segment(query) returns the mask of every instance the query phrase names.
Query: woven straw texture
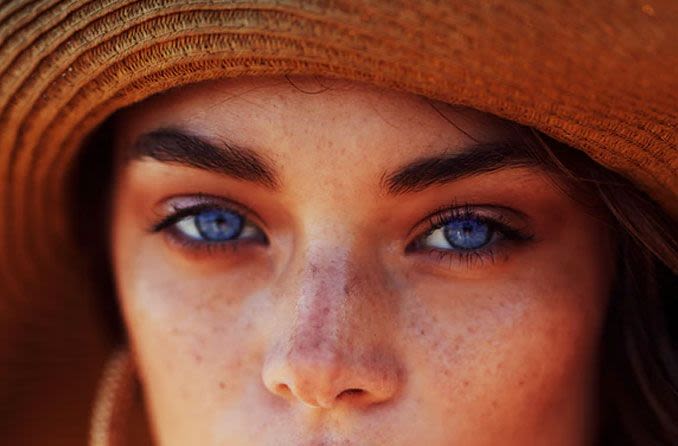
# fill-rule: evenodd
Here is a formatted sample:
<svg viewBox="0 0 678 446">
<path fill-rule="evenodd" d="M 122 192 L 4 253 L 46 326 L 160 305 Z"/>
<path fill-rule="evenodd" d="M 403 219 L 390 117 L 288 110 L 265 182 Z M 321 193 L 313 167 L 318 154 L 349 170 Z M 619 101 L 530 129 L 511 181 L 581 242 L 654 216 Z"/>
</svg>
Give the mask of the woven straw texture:
<svg viewBox="0 0 678 446">
<path fill-rule="evenodd" d="M 22 439 L 20 444 L 84 444 L 95 383 L 111 343 L 98 318 L 96 296 L 85 272 L 87 264 L 73 243 L 68 181 L 78 150 L 87 134 L 115 110 L 173 86 L 220 77 L 293 74 L 322 75 L 353 79 L 473 107 L 537 128 L 584 151 L 603 164 L 628 176 L 674 215 L 678 215 L 678 165 L 676 125 L 678 47 L 678 3 L 674 0 L 547 1 L 293 0 L 232 1 L 210 0 L 13 0 L 0 2 L 0 363 L 0 438 Z"/>
</svg>

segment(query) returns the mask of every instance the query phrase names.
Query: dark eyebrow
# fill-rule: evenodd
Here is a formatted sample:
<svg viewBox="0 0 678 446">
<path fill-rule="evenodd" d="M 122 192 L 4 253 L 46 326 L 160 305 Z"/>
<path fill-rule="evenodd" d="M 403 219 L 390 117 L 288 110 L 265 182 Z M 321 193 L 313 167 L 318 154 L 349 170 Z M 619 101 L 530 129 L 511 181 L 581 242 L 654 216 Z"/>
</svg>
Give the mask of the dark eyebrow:
<svg viewBox="0 0 678 446">
<path fill-rule="evenodd" d="M 530 156 L 530 152 L 516 142 L 502 142 L 500 143 L 479 143 L 468 147 L 461 152 L 452 154 L 419 159 L 400 168 L 393 172 L 382 175 L 382 186 L 391 194 L 395 195 L 420 191 L 430 186 L 448 183 L 464 177 L 482 174 L 509 167 L 524 167 L 541 165 L 534 156 Z"/>
<path fill-rule="evenodd" d="M 271 189 L 277 188 L 279 183 L 275 171 L 265 159 L 251 149 L 236 146 L 222 141 L 218 146 L 195 135 L 173 128 L 160 128 L 140 136 L 129 149 L 128 160 L 136 160 L 144 158 L 150 158 L 163 162 L 177 163 L 231 176 L 236 178 L 261 184 Z"/>
</svg>

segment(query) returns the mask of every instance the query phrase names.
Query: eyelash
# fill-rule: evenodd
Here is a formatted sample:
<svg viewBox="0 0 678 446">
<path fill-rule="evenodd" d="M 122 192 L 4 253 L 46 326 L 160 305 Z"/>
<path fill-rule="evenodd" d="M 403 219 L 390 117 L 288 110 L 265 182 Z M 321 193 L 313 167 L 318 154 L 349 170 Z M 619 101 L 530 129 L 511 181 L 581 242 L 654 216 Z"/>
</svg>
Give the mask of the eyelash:
<svg viewBox="0 0 678 446">
<path fill-rule="evenodd" d="M 217 253 L 225 251 L 234 252 L 244 244 L 250 244 L 257 242 L 267 245 L 269 241 L 261 230 L 262 240 L 248 239 L 237 239 L 219 242 L 194 240 L 184 235 L 177 229 L 175 225 L 187 217 L 196 216 L 202 212 L 209 211 L 223 211 L 237 214 L 242 217 L 244 224 L 252 224 L 249 212 L 236 206 L 231 206 L 219 205 L 212 203 L 202 203 L 197 205 L 183 207 L 177 206 L 173 206 L 174 211 L 157 223 L 153 224 L 149 230 L 152 233 L 158 233 L 163 232 L 167 233 L 171 242 L 176 243 L 182 247 L 194 251 L 204 252 L 208 254 Z"/>
<path fill-rule="evenodd" d="M 465 205 L 461 206 L 445 207 L 435 210 L 424 220 L 426 229 L 405 248 L 406 253 L 421 253 L 437 256 L 436 262 L 448 262 L 450 268 L 454 268 L 453 263 L 458 262 L 469 267 L 480 267 L 487 263 L 494 263 L 496 254 L 507 248 L 506 243 L 520 245 L 533 241 L 534 235 L 525 229 L 515 227 L 500 212 L 494 212 L 491 218 L 476 209 L 480 206 Z M 207 254 L 217 253 L 227 251 L 234 252 L 244 244 L 261 243 L 268 245 L 268 240 L 261 229 L 262 239 L 237 239 L 219 242 L 194 240 L 181 233 L 175 225 L 185 218 L 198 215 L 202 212 L 215 210 L 235 213 L 241 216 L 246 224 L 252 224 L 248 211 L 237 206 L 227 206 L 207 202 L 185 207 L 174 206 L 174 212 L 152 226 L 148 231 L 153 233 L 166 232 L 171 242 L 176 243 L 182 247 L 195 252 L 203 252 Z M 497 234 L 499 238 L 477 249 L 444 249 L 422 246 L 422 242 L 435 231 L 444 227 L 455 219 L 472 219 L 487 225 L 493 235 Z"/>
<path fill-rule="evenodd" d="M 436 261 L 449 263 L 449 267 L 453 269 L 453 262 L 458 262 L 469 267 L 480 267 L 487 263 L 494 263 L 496 254 L 507 248 L 506 243 L 512 243 L 518 245 L 526 244 L 534 239 L 534 235 L 525 228 L 517 228 L 512 224 L 500 213 L 495 213 L 494 218 L 486 215 L 475 209 L 479 206 L 473 206 L 468 203 L 461 206 L 445 207 L 437 209 L 425 219 L 426 229 L 406 247 L 406 253 L 421 253 L 438 256 Z M 421 246 L 423 241 L 435 231 L 444 227 L 455 219 L 469 219 L 476 220 L 487 225 L 493 234 L 498 234 L 499 239 L 491 242 L 479 248 L 466 250 L 458 249 L 443 249 Z"/>
</svg>

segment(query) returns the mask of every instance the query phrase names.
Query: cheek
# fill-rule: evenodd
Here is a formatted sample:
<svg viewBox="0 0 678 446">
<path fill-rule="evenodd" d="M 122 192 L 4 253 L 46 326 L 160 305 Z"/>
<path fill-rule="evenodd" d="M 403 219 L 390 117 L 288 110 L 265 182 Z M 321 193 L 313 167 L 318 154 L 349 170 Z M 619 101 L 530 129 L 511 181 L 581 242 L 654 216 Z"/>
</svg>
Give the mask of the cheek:
<svg viewBox="0 0 678 446">
<path fill-rule="evenodd" d="M 478 281 L 429 281 L 412 289 L 407 301 L 407 339 L 413 372 L 421 386 L 414 391 L 426 396 L 428 407 L 435 407 L 435 414 L 450 432 L 478 440 L 479 432 L 491 439 L 503 432 L 534 439 L 542 433 L 559 431 L 562 438 L 593 416 L 587 410 L 592 406 L 595 387 L 597 348 L 606 307 L 610 274 L 604 255 L 606 247 L 599 247 L 600 257 L 582 257 L 577 249 L 556 253 L 544 248 L 511 272 Z M 486 419 L 494 420 L 490 427 Z"/>
<path fill-rule="evenodd" d="M 597 323 L 576 313 L 576 309 L 558 308 L 548 305 L 512 301 L 502 296 L 490 301 L 498 308 L 459 309 L 456 314 L 430 312 L 420 320 L 426 321 L 425 327 L 418 327 L 417 352 L 427 352 L 417 360 L 417 364 L 428 364 L 428 369 L 415 371 L 424 385 L 414 391 L 426 396 L 429 401 L 426 405 L 434 409 L 448 430 L 463 439 L 466 434 L 476 436 L 480 431 L 492 438 L 502 432 L 534 436 L 536 432 L 562 424 L 572 427 L 573 412 L 580 412 L 591 390 L 597 333 Z M 487 426 L 486 419 L 494 420 L 491 426 Z M 531 297 L 520 295 L 520 300 Z M 413 353 L 413 358 L 421 353 Z"/>
<path fill-rule="evenodd" d="M 209 424 L 209 419 L 242 398 L 247 387 L 246 380 L 259 374 L 256 364 L 261 362 L 261 344 L 254 321 L 262 311 L 257 293 L 261 286 L 257 280 L 242 280 L 251 275 L 249 271 L 236 271 L 215 276 L 205 276 L 199 272 L 179 267 L 159 249 L 143 242 L 134 244 L 134 249 L 120 249 L 116 266 L 120 302 L 145 393 L 156 425 L 161 426 L 159 432 L 171 432 L 176 436 L 187 435 L 187 444 L 195 440 L 196 420 Z M 185 407 L 190 407 L 196 419 L 187 420 Z M 133 258 L 124 258 L 127 252 L 135 253 Z"/>
</svg>

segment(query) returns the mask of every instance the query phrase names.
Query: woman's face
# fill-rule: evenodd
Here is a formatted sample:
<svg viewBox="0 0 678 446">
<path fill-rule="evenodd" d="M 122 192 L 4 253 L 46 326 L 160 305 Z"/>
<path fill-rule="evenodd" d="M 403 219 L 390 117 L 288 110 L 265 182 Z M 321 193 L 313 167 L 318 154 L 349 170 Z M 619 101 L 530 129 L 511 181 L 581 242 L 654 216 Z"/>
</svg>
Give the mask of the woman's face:
<svg viewBox="0 0 678 446">
<path fill-rule="evenodd" d="M 162 445 L 526 445 L 578 445 L 588 443 L 595 428 L 596 362 L 612 272 L 610 242 L 604 227 L 516 148 L 515 136 L 501 120 L 477 112 L 344 81 L 301 79 L 246 79 L 210 82 L 174 90 L 125 110 L 118 121 L 115 145 L 119 160 L 115 180 L 111 245 L 119 298 L 156 435 Z"/>
</svg>

